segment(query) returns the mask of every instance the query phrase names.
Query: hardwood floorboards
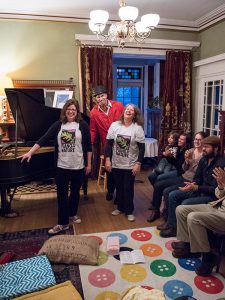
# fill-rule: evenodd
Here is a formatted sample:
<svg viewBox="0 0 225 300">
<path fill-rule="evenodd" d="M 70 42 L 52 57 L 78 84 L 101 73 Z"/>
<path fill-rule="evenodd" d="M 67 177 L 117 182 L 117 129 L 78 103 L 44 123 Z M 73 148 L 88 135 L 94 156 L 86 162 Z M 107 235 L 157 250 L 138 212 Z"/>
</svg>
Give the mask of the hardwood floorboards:
<svg viewBox="0 0 225 300">
<path fill-rule="evenodd" d="M 77 234 L 91 233 L 126 229 L 152 226 L 159 223 L 159 221 L 150 224 L 146 220 L 149 213 L 148 208 L 152 195 L 153 189 L 147 178 L 148 171 L 142 171 L 137 177 L 137 182 L 135 182 L 135 200 L 134 198 L 135 209 L 134 213 L 136 218 L 136 222 L 129 222 L 125 215 L 112 216 L 111 211 L 115 209 L 112 201 L 107 201 L 105 198 L 106 192 L 103 188 L 103 185 L 98 186 L 96 180 L 89 180 L 88 191 L 88 195 L 89 199 L 86 202 L 83 198 L 82 191 L 78 213 L 82 220 L 82 224 L 76 224 L 75 229 Z M 0 218 L 0 232 L 10 232 L 34 229 L 41 228 L 45 228 L 53 226 L 57 223 L 57 212 L 56 193 L 53 192 L 49 193 L 34 193 L 26 195 L 23 194 L 19 197 L 15 197 L 12 207 L 21 215 L 15 218 Z"/>
</svg>

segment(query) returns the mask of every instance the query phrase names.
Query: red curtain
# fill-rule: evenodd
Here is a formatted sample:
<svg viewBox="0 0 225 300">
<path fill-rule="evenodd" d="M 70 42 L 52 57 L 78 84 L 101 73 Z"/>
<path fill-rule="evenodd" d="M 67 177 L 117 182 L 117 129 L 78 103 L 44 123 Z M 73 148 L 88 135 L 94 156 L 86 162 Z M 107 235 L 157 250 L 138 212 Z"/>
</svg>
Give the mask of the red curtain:
<svg viewBox="0 0 225 300">
<path fill-rule="evenodd" d="M 112 55 L 113 53 L 112 48 L 94 47 L 81 47 L 81 70 L 82 88 L 83 108 L 83 112 L 88 115 L 93 106 L 92 97 L 92 89 L 98 85 L 102 85 L 106 86 L 108 93 L 108 98 L 112 100 Z"/>
<path fill-rule="evenodd" d="M 175 51 L 167 51 L 166 55 L 165 70 L 164 84 L 163 101 L 163 113 L 161 129 L 160 140 L 161 146 L 166 140 L 169 132 L 173 130 L 179 132 L 191 132 L 191 52 Z"/>
</svg>

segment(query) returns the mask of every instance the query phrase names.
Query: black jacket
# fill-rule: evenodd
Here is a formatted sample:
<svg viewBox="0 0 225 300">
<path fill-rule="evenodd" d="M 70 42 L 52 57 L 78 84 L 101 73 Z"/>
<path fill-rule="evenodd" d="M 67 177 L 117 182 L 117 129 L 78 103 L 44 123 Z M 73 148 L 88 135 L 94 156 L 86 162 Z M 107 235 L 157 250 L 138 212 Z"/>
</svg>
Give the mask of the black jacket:
<svg viewBox="0 0 225 300">
<path fill-rule="evenodd" d="M 198 185 L 198 192 L 203 194 L 215 196 L 215 189 L 217 186 L 217 182 L 212 175 L 213 174 L 213 170 L 214 168 L 219 167 L 224 168 L 225 166 L 225 159 L 218 155 L 213 158 L 213 159 L 208 166 L 208 163 L 209 159 L 203 156 L 199 162 L 193 181 L 194 182 Z"/>
<path fill-rule="evenodd" d="M 48 130 L 36 143 L 37 144 L 41 147 L 48 143 L 50 139 L 51 140 L 54 140 L 55 150 L 55 161 L 57 164 L 58 154 L 58 146 L 57 137 L 59 132 L 61 128 L 62 122 L 60 121 L 56 121 Z M 92 152 L 91 140 L 90 135 L 90 131 L 88 126 L 86 122 L 82 120 L 79 123 L 79 130 L 81 131 L 82 141 L 82 145 L 84 161 L 84 165 L 87 166 L 87 154 L 88 152 Z"/>
</svg>

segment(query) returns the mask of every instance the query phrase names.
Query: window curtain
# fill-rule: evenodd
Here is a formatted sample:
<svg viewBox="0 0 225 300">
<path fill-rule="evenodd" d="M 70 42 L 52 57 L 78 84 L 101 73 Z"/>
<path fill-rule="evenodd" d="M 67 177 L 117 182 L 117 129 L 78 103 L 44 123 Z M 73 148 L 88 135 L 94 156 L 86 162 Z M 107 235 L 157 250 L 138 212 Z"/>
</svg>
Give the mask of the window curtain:
<svg viewBox="0 0 225 300">
<path fill-rule="evenodd" d="M 185 132 L 191 132 L 191 52 L 175 51 L 167 51 L 166 55 L 165 68 L 164 86 L 163 99 L 163 114 L 161 128 L 160 140 L 159 144 L 163 145 L 167 140 L 168 133 L 173 130 L 180 133 Z"/>
<path fill-rule="evenodd" d="M 84 114 L 89 116 L 90 112 L 94 105 L 92 97 L 92 90 L 95 86 L 100 85 L 104 85 L 107 89 L 108 99 L 112 99 L 112 84 L 113 80 L 112 75 L 112 58 L 113 52 L 112 48 L 94 47 L 80 47 L 79 51 L 80 57 L 79 63 L 80 85 L 80 90 L 81 108 Z M 99 160 L 100 154 L 104 151 L 102 148 L 99 140 L 96 140 L 93 149 L 92 177 L 97 177 L 100 162 Z"/>
<path fill-rule="evenodd" d="M 84 114 L 89 115 L 90 111 L 94 105 L 92 98 L 92 89 L 97 85 L 103 85 L 107 88 L 108 94 L 108 98 L 112 100 L 112 56 L 113 52 L 112 48 L 94 47 L 80 47 L 79 51 L 80 55 L 80 89 L 81 95 L 82 109 Z"/>
</svg>

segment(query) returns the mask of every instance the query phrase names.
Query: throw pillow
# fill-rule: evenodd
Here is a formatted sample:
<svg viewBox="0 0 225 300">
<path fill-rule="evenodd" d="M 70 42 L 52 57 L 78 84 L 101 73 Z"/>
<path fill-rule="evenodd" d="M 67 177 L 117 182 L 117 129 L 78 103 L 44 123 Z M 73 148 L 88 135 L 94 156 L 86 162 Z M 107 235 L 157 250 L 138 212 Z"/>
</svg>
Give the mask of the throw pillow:
<svg viewBox="0 0 225 300">
<path fill-rule="evenodd" d="M 46 256 L 38 256 L 12 262 L 5 264 L 0 267 L 0 299 L 10 299 L 17 296 L 32 292 L 43 289 L 56 284 L 55 278 L 49 261 Z"/>
<path fill-rule="evenodd" d="M 133 286 L 135 287 L 131 287 L 122 295 L 121 300 L 147 300 L 145 299 L 152 300 L 166 300 L 162 291 L 155 289 L 149 290 L 144 288 L 140 286 Z"/>
<path fill-rule="evenodd" d="M 15 300 L 30 300 L 28 299 L 37 300 L 60 300 L 64 299 L 69 300 L 82 300 L 81 296 L 75 288 L 70 281 L 65 281 L 67 282 L 61 283 L 43 290 L 28 294 L 25 295 L 18 298 L 15 298 Z"/>
<path fill-rule="evenodd" d="M 61 235 L 55 236 L 47 240 L 39 251 L 38 255 L 42 255 L 44 254 L 48 257 L 50 261 L 56 263 L 75 264 L 96 265 L 98 261 L 99 249 L 99 244 L 97 240 L 83 236 L 65 235 Z"/>
</svg>

